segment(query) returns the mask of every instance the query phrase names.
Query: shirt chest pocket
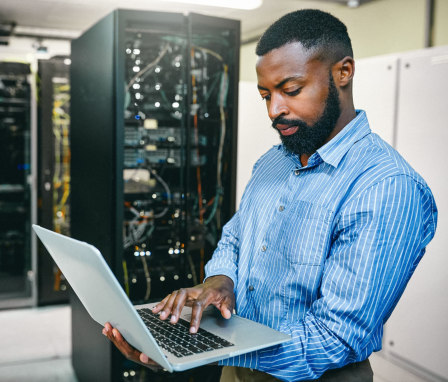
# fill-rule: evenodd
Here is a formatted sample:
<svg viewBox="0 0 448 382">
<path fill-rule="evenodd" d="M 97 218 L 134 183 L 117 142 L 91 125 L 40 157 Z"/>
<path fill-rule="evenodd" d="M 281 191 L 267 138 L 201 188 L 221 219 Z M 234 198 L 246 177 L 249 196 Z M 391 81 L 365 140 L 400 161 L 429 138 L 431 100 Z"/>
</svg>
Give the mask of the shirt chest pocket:
<svg viewBox="0 0 448 382">
<path fill-rule="evenodd" d="M 283 254 L 288 262 L 295 264 L 320 265 L 325 258 L 328 251 L 331 235 L 331 223 L 333 216 L 333 211 L 318 205 L 303 201 L 298 201 L 288 208 L 282 223 L 282 232 L 284 233 L 282 243 Z"/>
</svg>

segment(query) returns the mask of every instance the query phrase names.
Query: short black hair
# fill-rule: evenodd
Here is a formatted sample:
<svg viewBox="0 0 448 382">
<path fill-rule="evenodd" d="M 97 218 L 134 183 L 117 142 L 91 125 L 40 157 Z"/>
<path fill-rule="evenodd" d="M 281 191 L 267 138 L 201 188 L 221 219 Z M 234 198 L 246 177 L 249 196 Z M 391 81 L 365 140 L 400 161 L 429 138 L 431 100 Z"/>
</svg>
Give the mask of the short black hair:
<svg viewBox="0 0 448 382">
<path fill-rule="evenodd" d="M 335 63 L 347 56 L 353 57 L 353 52 L 350 39 L 346 27 L 339 19 L 328 13 L 315 9 L 304 9 L 289 13 L 282 17 L 271 25 L 263 34 L 257 44 L 256 49 L 256 55 L 262 56 L 289 43 L 298 42 L 302 44 L 305 49 L 316 52 L 321 60 L 329 60 L 331 64 Z"/>
</svg>

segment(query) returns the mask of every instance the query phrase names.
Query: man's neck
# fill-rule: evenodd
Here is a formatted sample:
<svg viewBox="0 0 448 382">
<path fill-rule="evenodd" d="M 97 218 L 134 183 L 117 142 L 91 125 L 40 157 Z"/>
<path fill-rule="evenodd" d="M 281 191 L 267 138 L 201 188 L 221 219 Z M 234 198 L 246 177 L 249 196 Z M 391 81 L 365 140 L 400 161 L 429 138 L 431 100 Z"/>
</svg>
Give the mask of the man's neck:
<svg viewBox="0 0 448 382">
<path fill-rule="evenodd" d="M 307 166 L 309 157 L 313 154 L 310 155 L 306 154 L 302 154 L 300 157 L 300 161 L 302 166 L 305 167 Z"/>
<path fill-rule="evenodd" d="M 339 117 L 334 129 L 332 131 L 324 143 L 325 144 L 329 142 L 332 139 L 349 123 L 356 117 L 356 110 L 352 107 L 341 111 L 341 115 Z M 309 158 L 313 154 L 300 154 L 300 161 L 303 167 L 307 166 Z"/>
<path fill-rule="evenodd" d="M 356 118 L 356 111 L 353 106 L 352 108 L 347 108 L 342 110 L 340 115 L 336 123 L 335 127 L 330 134 L 326 140 L 324 144 L 328 143 L 333 138 L 348 124 L 355 118 Z"/>
</svg>

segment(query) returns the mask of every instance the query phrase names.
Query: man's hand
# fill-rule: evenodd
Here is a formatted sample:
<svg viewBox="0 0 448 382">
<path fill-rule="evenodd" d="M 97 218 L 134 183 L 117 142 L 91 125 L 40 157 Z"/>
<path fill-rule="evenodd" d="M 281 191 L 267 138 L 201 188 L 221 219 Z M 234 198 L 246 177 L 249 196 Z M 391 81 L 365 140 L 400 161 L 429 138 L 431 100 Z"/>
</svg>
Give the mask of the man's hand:
<svg viewBox="0 0 448 382">
<path fill-rule="evenodd" d="M 182 310 L 185 305 L 192 307 L 192 312 L 190 328 L 190 333 L 197 333 L 204 309 L 211 304 L 218 308 L 224 318 L 229 319 L 233 311 L 235 304 L 235 298 L 233 290 L 234 286 L 232 280 L 226 276 L 222 275 L 218 275 L 209 278 L 202 284 L 189 288 L 181 289 L 173 292 L 165 298 L 152 309 L 154 313 L 160 313 L 160 318 L 164 320 L 171 316 L 170 321 L 173 324 L 177 323 L 179 319 Z"/>
<path fill-rule="evenodd" d="M 158 364 L 151 359 L 145 354 L 137 350 L 133 347 L 123 338 L 121 334 L 117 329 L 112 327 L 110 323 L 107 322 L 103 328 L 102 332 L 120 351 L 126 358 L 136 363 L 138 363 L 150 368 L 155 371 L 162 369 Z"/>
<path fill-rule="evenodd" d="M 152 309 L 154 313 L 160 313 L 160 318 L 164 320 L 171 316 L 170 321 L 173 324 L 177 323 L 179 319 L 181 311 L 185 305 L 192 306 L 192 313 L 190 329 L 190 333 L 196 333 L 199 327 L 203 312 L 207 306 L 211 304 L 218 308 L 224 318 L 229 319 L 233 311 L 235 304 L 235 299 L 233 291 L 233 281 L 226 276 L 218 275 L 207 279 L 205 283 L 189 288 L 182 289 L 173 292 L 165 298 Z M 102 332 L 120 351 L 126 358 L 134 362 L 141 364 L 154 370 L 161 370 L 160 366 L 146 355 L 133 347 L 125 340 L 117 329 L 112 327 L 110 323 L 106 323 Z"/>
</svg>

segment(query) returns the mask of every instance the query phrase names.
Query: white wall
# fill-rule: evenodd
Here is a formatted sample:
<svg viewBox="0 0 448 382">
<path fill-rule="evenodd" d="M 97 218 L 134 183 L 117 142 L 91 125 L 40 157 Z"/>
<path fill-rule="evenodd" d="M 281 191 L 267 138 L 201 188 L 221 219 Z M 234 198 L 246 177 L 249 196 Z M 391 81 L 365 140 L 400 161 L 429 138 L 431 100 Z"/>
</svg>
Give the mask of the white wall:
<svg viewBox="0 0 448 382">
<path fill-rule="evenodd" d="M 280 142 L 280 138 L 276 132 L 272 127 L 271 122 L 268 116 L 266 106 L 259 93 L 255 82 L 239 82 L 239 107 L 237 161 L 237 187 L 236 192 L 237 208 L 246 185 L 251 175 L 253 166 L 259 157 L 274 145 Z"/>
</svg>

